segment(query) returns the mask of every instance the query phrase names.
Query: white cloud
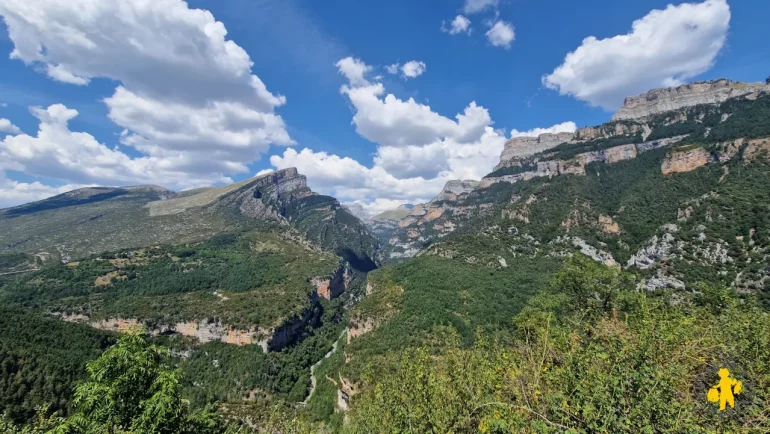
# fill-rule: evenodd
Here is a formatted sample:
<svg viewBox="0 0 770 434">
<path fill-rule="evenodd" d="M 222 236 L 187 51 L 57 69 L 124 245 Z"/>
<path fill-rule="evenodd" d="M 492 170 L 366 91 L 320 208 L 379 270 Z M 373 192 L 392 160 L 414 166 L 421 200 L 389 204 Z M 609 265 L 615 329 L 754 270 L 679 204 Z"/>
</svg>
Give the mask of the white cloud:
<svg viewBox="0 0 770 434">
<path fill-rule="evenodd" d="M 385 94 L 385 86 L 381 83 L 370 83 L 359 75 L 353 74 L 349 84 L 342 86 L 341 93 L 348 96 L 356 112 L 353 119 L 357 132 L 366 138 L 384 146 L 423 146 L 444 138 L 451 138 L 461 142 L 474 142 L 484 133 L 484 128 L 492 123 L 488 111 L 472 101 L 463 113 L 455 116 L 456 121 L 445 117 L 431 110 L 428 105 L 420 104 L 412 98 L 404 101 L 391 94 Z M 351 77 L 344 69 L 350 69 L 345 66 L 357 63 L 359 71 L 367 71 L 372 68 L 357 59 L 347 58 L 337 63 L 342 74 Z"/>
<path fill-rule="evenodd" d="M 287 102 L 283 96 L 271 93 L 261 79 L 251 72 L 252 62 L 245 50 L 227 38 L 225 26 L 206 10 L 192 9 L 182 0 L 93 1 L 89 0 L 53 1 L 3 0 L 0 9 L 14 45 L 11 58 L 20 60 L 60 82 L 83 86 L 96 78 L 106 78 L 119 83 L 112 95 L 104 99 L 110 119 L 125 130 L 121 137 L 121 144 L 134 147 L 146 156 L 130 160 L 128 169 L 109 169 L 120 177 L 110 182 L 141 182 L 150 179 L 168 186 L 201 182 L 228 179 L 227 174 L 247 172 L 247 164 L 258 159 L 272 144 L 290 145 L 294 143 L 275 109 Z M 94 149 L 100 149 L 100 157 L 124 161 L 127 155 L 109 149 L 92 139 L 75 139 L 80 133 L 70 133 L 65 126 L 71 111 L 53 109 L 57 114 L 41 120 L 41 130 L 36 141 L 44 141 L 48 127 L 70 139 L 69 156 L 87 156 Z M 95 173 L 90 160 L 74 158 L 65 166 L 69 178 L 111 180 Z M 42 168 L 60 155 L 36 154 Z M 39 166 L 33 161 L 25 159 L 16 163 L 31 168 Z M 148 170 L 157 170 L 159 175 L 150 177 Z M 86 149 L 74 150 L 75 143 Z M 18 152 L 13 158 L 23 158 Z M 165 180 L 160 174 L 171 176 Z"/>
<path fill-rule="evenodd" d="M 265 169 L 258 171 L 255 175 L 255 177 L 257 177 L 268 174 L 273 173 L 274 171 L 273 169 L 267 168 L 269 169 Z"/>
<path fill-rule="evenodd" d="M 70 184 L 57 187 L 47 186 L 39 182 L 25 183 L 14 181 L 6 178 L 0 172 L 0 209 L 40 200 L 69 191 L 79 188 L 85 187 L 88 185 L 76 185 Z"/>
<path fill-rule="evenodd" d="M 386 94 L 383 83 L 357 79 L 361 76 L 355 74 L 353 82 L 341 87 L 341 93 L 349 98 L 355 111 L 353 121 L 359 134 L 379 145 L 372 167 L 368 167 L 351 158 L 305 149 L 299 152 L 293 149 L 284 150 L 283 155 L 273 155 L 269 161 L 275 168 L 297 167 L 299 171 L 307 176 L 310 186 L 321 193 L 333 195 L 344 201 L 355 201 L 372 210 L 389 201 L 417 203 L 424 202 L 437 195 L 447 181 L 454 179 L 479 179 L 491 171 L 498 162 L 506 140 L 505 133 L 492 128 L 492 121 L 486 109 L 472 102 L 453 120 L 433 111 L 430 107 L 412 99 L 402 100 L 391 94 Z M 359 59 L 359 70 L 368 70 Z M 341 64 L 351 64 L 352 60 Z"/>
<path fill-rule="evenodd" d="M 36 137 L 25 134 L 9 135 L 0 141 L 0 177 L 4 178 L 4 172 L 8 170 L 20 171 L 30 175 L 56 179 L 69 184 L 97 184 L 106 185 L 147 184 L 160 184 L 173 188 L 191 188 L 221 182 L 231 182 L 231 179 L 221 175 L 221 171 L 246 170 L 245 166 L 240 168 L 230 167 L 231 163 L 226 160 L 214 163 L 207 161 L 211 151 L 191 152 L 176 152 L 166 151 L 162 157 L 150 156 L 131 158 L 116 148 L 110 149 L 87 133 L 69 131 L 68 122 L 77 116 L 78 112 L 56 103 L 46 108 L 32 108 L 31 113 L 41 121 Z"/>
<path fill-rule="evenodd" d="M 550 133 L 552 134 L 556 133 L 569 132 L 574 133 L 577 129 L 576 123 L 571 121 L 567 121 L 547 128 L 536 128 L 526 131 L 519 131 L 515 129 L 511 131 L 511 138 L 520 137 L 537 137 L 542 134 Z"/>
<path fill-rule="evenodd" d="M 346 203 L 346 205 L 353 204 L 362 206 L 366 212 L 373 216 L 374 216 L 383 212 L 393 210 L 402 205 L 410 203 L 408 200 L 399 200 L 378 198 L 373 201 L 367 203 L 367 202 L 359 200 Z"/>
<path fill-rule="evenodd" d="M 486 33 L 488 41 L 495 47 L 502 47 L 508 50 L 515 38 L 515 32 L 513 27 L 510 23 L 503 21 L 498 21 L 491 24 L 490 28 Z"/>
<path fill-rule="evenodd" d="M 413 60 L 408 62 L 407 62 L 401 66 L 402 76 L 404 78 L 415 78 L 421 75 L 426 71 L 427 67 L 425 63 L 420 61 Z"/>
<path fill-rule="evenodd" d="M 270 158 L 270 163 L 278 169 L 294 167 L 307 176 L 310 187 L 321 193 L 332 195 L 343 201 L 358 201 L 365 205 L 376 203 L 377 199 L 402 201 L 410 203 L 423 203 L 437 196 L 447 181 L 457 179 L 479 179 L 490 172 L 498 162 L 506 140 L 505 136 L 488 126 L 485 132 L 476 142 L 461 144 L 449 139 L 428 147 L 434 149 L 420 150 L 397 148 L 395 152 L 383 151 L 381 147 L 372 167 L 367 167 L 348 157 L 342 157 L 324 152 L 316 152 L 307 148 L 298 153 L 295 149 L 286 149 L 282 156 L 275 155 Z M 403 160 L 404 153 L 410 153 L 413 166 L 427 167 L 431 164 L 444 164 L 445 168 L 436 174 L 429 170 L 411 169 L 393 169 L 396 163 Z M 435 160 L 435 148 L 440 148 L 439 161 Z"/>
<path fill-rule="evenodd" d="M 393 63 L 395 64 L 387 65 L 385 68 L 387 72 L 394 75 L 399 73 L 400 68 L 400 64 L 398 63 Z"/>
<path fill-rule="evenodd" d="M 449 28 L 446 27 L 446 22 L 442 20 L 442 25 L 441 30 L 451 35 L 455 35 L 461 33 L 471 34 L 472 30 L 470 26 L 471 22 L 468 18 L 462 15 L 457 15 L 452 21 Z"/>
<path fill-rule="evenodd" d="M 428 179 L 438 176 L 443 172 L 449 170 L 449 155 L 442 142 L 438 141 L 425 146 L 415 146 L 399 147 L 383 146 L 378 148 L 374 161 L 375 165 L 381 167 L 399 179 L 414 177 L 422 177 Z"/>
<path fill-rule="evenodd" d="M 731 14 L 726 0 L 708 0 L 701 3 L 684 3 L 678 6 L 670 5 L 663 10 L 655 10 L 633 23 L 631 31 L 627 34 L 600 40 L 593 36 L 587 37 L 577 49 L 566 56 L 563 63 L 550 74 L 543 77 L 543 84 L 563 95 L 568 95 L 608 110 L 615 109 L 621 105 L 625 97 L 635 95 L 656 87 L 675 86 L 710 69 L 725 43 L 730 22 Z"/>
<path fill-rule="evenodd" d="M 0 118 L 0 132 L 4 132 L 14 134 L 20 134 L 21 130 L 7 119 L 3 118 Z"/>
<path fill-rule="evenodd" d="M 466 0 L 463 9 L 466 14 L 473 14 L 482 12 L 488 9 L 496 9 L 498 6 L 499 0 Z"/>
<path fill-rule="evenodd" d="M 90 79 L 77 76 L 72 73 L 61 65 L 46 64 L 46 72 L 49 77 L 57 81 L 70 84 L 79 85 L 86 85 L 90 83 Z"/>
<path fill-rule="evenodd" d="M 340 74 L 344 75 L 353 86 L 367 86 L 369 83 L 365 77 L 367 73 L 371 71 L 372 67 L 360 60 L 352 57 L 347 57 L 338 61 L 336 64 Z"/>
</svg>

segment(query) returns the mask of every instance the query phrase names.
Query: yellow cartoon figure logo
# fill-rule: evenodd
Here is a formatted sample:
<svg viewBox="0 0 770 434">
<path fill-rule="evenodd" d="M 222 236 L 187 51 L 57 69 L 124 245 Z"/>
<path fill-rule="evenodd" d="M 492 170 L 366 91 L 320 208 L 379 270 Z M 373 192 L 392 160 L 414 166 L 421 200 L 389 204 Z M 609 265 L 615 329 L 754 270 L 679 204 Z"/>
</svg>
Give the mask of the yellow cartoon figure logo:
<svg viewBox="0 0 770 434">
<path fill-rule="evenodd" d="M 721 368 L 719 371 L 720 382 L 708 391 L 707 398 L 710 402 L 720 402 L 720 411 L 725 409 L 727 404 L 729 404 L 731 408 L 734 408 L 734 395 L 740 394 L 742 390 L 742 382 L 741 382 L 729 377 L 730 375 L 729 370 L 725 368 Z"/>
</svg>

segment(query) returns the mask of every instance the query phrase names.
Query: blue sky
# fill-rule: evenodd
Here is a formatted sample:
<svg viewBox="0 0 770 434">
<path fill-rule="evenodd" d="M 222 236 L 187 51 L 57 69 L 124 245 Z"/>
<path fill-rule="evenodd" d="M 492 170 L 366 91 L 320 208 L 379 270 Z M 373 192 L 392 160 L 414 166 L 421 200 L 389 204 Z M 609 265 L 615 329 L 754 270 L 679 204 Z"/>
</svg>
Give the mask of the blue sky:
<svg viewBox="0 0 770 434">
<path fill-rule="evenodd" d="M 36 200 L 77 186 L 152 183 L 180 189 L 240 180 L 266 170 L 294 166 L 307 175 L 312 188 L 347 202 L 358 201 L 372 211 L 432 198 L 449 178 L 479 178 L 491 169 L 510 134 L 562 124 L 561 129 L 604 123 L 624 97 L 665 85 L 722 77 L 743 81 L 761 81 L 770 74 L 770 57 L 764 17 L 770 16 L 770 2 L 759 0 L 687 2 L 586 0 L 579 2 L 544 0 L 358 1 L 262 0 L 194 1 L 166 0 L 125 2 L 101 1 L 6 0 L 0 7 L 0 120 L 0 194 L 0 207 Z"/>
</svg>

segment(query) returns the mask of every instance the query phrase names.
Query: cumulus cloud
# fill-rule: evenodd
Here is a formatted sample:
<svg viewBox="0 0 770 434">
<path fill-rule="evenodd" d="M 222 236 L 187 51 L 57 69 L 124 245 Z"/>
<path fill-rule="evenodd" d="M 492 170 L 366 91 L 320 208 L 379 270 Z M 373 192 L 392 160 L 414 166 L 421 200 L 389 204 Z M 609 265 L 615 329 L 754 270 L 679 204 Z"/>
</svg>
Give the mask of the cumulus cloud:
<svg viewBox="0 0 770 434">
<path fill-rule="evenodd" d="M 536 128 L 526 131 L 519 131 L 514 128 L 511 132 L 511 138 L 520 137 L 537 137 L 542 134 L 550 133 L 552 134 L 566 132 L 574 133 L 577 129 L 576 123 L 571 121 L 567 121 L 547 128 Z"/>
<path fill-rule="evenodd" d="M 599 106 L 609 110 L 615 109 L 621 105 L 625 97 L 642 93 L 652 88 L 678 85 L 710 69 L 719 53 L 724 46 L 729 28 L 731 13 L 726 0 L 708 0 L 701 3 L 684 3 L 678 6 L 670 5 L 663 10 L 655 10 L 633 23 L 631 31 L 627 34 L 601 39 L 591 36 L 586 38 L 578 48 L 566 56 L 563 63 L 550 74 L 543 77 L 543 84 L 563 95 L 569 95 L 595 106 Z"/>
<path fill-rule="evenodd" d="M 489 42 L 494 46 L 509 49 L 515 38 L 515 32 L 512 24 L 504 21 L 497 21 L 491 24 L 490 29 L 486 32 L 486 36 Z"/>
<path fill-rule="evenodd" d="M 412 60 L 408 62 L 401 66 L 402 77 L 407 78 L 415 78 L 421 75 L 426 71 L 427 67 L 424 62 Z"/>
<path fill-rule="evenodd" d="M 310 186 L 321 193 L 334 195 L 344 201 L 360 203 L 368 210 L 392 208 L 394 203 L 422 203 L 437 195 L 447 181 L 455 179 L 479 179 L 491 171 L 497 163 L 506 140 L 505 133 L 492 128 L 492 120 L 486 109 L 472 102 L 453 120 L 412 99 L 403 100 L 385 92 L 383 83 L 370 82 L 365 73 L 362 81 L 357 78 L 341 88 L 341 93 L 349 98 L 355 111 L 352 121 L 359 133 L 379 146 L 372 165 L 368 167 L 353 159 L 306 148 L 301 151 L 287 149 L 280 155 L 271 156 L 270 161 L 275 168 L 297 167 L 299 171 L 307 176 Z M 359 59 L 350 59 L 342 64 L 365 64 Z"/>
<path fill-rule="evenodd" d="M 365 86 L 369 84 L 365 77 L 373 68 L 359 59 L 351 57 L 347 57 L 338 61 L 335 65 L 338 69 L 340 74 L 346 77 L 349 82 L 354 86 Z M 387 68 L 389 72 L 393 65 Z M 396 70 L 399 64 L 395 64 Z"/>
<path fill-rule="evenodd" d="M 473 14 L 483 12 L 489 9 L 497 9 L 500 0 L 466 0 L 463 9 L 466 14 Z"/>
<path fill-rule="evenodd" d="M 462 114 L 457 114 L 453 120 L 436 113 L 427 105 L 419 103 L 412 98 L 403 101 L 392 94 L 386 94 L 384 85 L 380 83 L 370 83 L 364 78 L 354 75 L 352 80 L 341 88 L 341 92 L 348 97 L 356 112 L 353 119 L 357 132 L 369 140 L 384 146 L 423 146 L 444 138 L 451 138 L 461 142 L 469 142 L 478 139 L 484 132 L 484 128 L 492 123 L 487 109 L 471 102 Z M 341 73 L 351 79 L 343 70 L 344 65 L 359 63 L 371 69 L 358 59 L 347 58 L 337 63 Z"/>
<path fill-rule="evenodd" d="M 403 64 L 396 63 L 385 66 L 385 70 L 390 74 L 396 75 L 400 72 L 403 79 L 415 78 L 423 74 L 427 69 L 427 65 L 421 61 L 412 60 Z M 346 76 L 350 82 L 352 86 L 359 86 L 369 84 L 369 82 L 364 80 L 359 80 L 356 75 L 352 81 L 350 76 L 342 71 L 342 65 L 358 62 L 362 62 L 360 60 L 349 57 L 340 61 L 337 65 L 340 70 L 340 73 Z M 372 68 L 361 63 L 362 67 L 369 68 L 361 72 L 364 74 L 369 72 Z M 382 77 L 380 76 L 374 77 L 374 81 L 381 81 Z"/>
<path fill-rule="evenodd" d="M 245 166 L 241 168 L 230 167 L 226 160 L 212 165 L 205 160 L 209 152 L 167 152 L 163 157 L 147 156 L 132 158 L 116 148 L 109 148 L 87 133 L 70 131 L 68 123 L 78 115 L 77 111 L 56 103 L 46 108 L 33 107 L 30 112 L 39 119 L 39 129 L 35 136 L 25 134 L 9 135 L 0 141 L 0 177 L 5 178 L 4 172 L 8 170 L 20 171 L 29 175 L 55 179 L 72 185 L 95 184 L 107 185 L 144 184 L 161 184 L 173 188 L 190 188 L 220 182 L 231 182 L 230 178 L 222 176 L 221 172 L 235 169 L 246 170 Z M 60 192 L 58 188 L 46 190 L 33 186 L 37 192 Z"/>
<path fill-rule="evenodd" d="M 4 118 L 0 118 L 0 132 L 4 132 L 14 134 L 19 134 L 22 132 L 21 131 L 17 126 L 10 122 L 10 120 Z"/>
<path fill-rule="evenodd" d="M 425 146 L 413 146 L 401 147 L 383 146 L 378 148 L 374 161 L 375 165 L 381 167 L 398 178 L 422 177 L 428 179 L 439 176 L 441 172 L 449 170 L 449 155 L 442 142 L 438 141 Z"/>
<path fill-rule="evenodd" d="M 122 145 L 135 147 L 145 158 L 131 159 L 96 142 L 91 136 L 68 132 L 66 122 L 77 113 L 59 105 L 36 111 L 42 121 L 38 137 L 20 136 L 13 140 L 28 145 L 46 143 L 48 132 L 55 132 L 68 140 L 66 159 L 58 153 L 47 155 L 30 150 L 40 164 L 17 152 L 5 156 L 19 159 L 16 163 L 27 168 L 46 167 L 53 159 L 58 161 L 57 169 L 71 179 L 98 179 L 109 182 L 142 182 L 149 179 L 167 186 L 189 184 L 188 179 L 211 181 L 229 179 L 224 175 L 246 172 L 248 164 L 258 159 L 272 144 L 293 145 L 283 120 L 274 110 L 287 102 L 284 97 L 270 92 L 264 82 L 250 71 L 253 64 L 247 52 L 227 37 L 226 27 L 207 10 L 191 9 L 183 0 L 93 1 L 36 1 L 33 8 L 27 0 L 6 0 L 0 3 L 0 11 L 14 46 L 11 56 L 63 83 L 85 87 L 95 78 L 107 78 L 119 83 L 112 95 L 104 99 L 110 120 L 125 129 L 120 138 Z M 100 158 L 118 165 L 128 161 L 127 168 L 92 166 L 88 157 L 96 149 Z M 170 177 L 148 176 L 150 169 Z M 109 172 L 118 178 L 106 177 Z"/>
<path fill-rule="evenodd" d="M 457 15 L 451 22 L 448 28 L 446 26 L 446 22 L 442 20 L 442 25 L 441 30 L 451 35 L 455 35 L 461 33 L 471 34 L 472 30 L 470 26 L 471 22 L 468 18 L 462 15 Z"/>
</svg>

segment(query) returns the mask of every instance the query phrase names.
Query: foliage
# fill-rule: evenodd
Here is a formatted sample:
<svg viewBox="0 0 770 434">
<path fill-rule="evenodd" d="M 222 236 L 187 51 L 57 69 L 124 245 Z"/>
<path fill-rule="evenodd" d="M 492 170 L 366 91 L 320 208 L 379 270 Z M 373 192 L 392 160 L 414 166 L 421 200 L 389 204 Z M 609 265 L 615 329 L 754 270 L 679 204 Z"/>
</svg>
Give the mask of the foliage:
<svg viewBox="0 0 770 434">
<path fill-rule="evenodd" d="M 300 341 L 280 351 L 264 353 L 259 345 L 238 346 L 217 342 L 211 342 L 191 351 L 188 357 L 180 362 L 180 367 L 183 371 L 184 394 L 195 406 L 231 401 L 238 402 L 263 392 L 290 402 L 301 402 L 307 395 L 310 384 L 310 367 L 328 352 L 344 327 L 341 323 L 342 315 L 342 304 L 336 300 L 330 303 L 323 303 L 323 315 L 318 328 L 305 330 L 306 336 Z"/>
<path fill-rule="evenodd" d="M 330 275 L 340 264 L 333 255 L 311 251 L 297 242 L 279 236 L 255 232 L 242 234 L 224 234 L 216 236 L 205 242 L 178 246 L 163 246 L 106 254 L 67 264 L 51 264 L 8 285 L 0 291 L 0 299 L 27 307 L 54 309 L 72 313 L 81 313 L 95 319 L 119 317 L 143 319 L 151 324 L 173 324 L 180 321 L 217 320 L 234 327 L 271 326 L 282 319 L 304 310 L 311 304 L 308 294 L 313 290 L 308 281 L 313 277 Z M 96 281 L 104 276 L 113 276 L 107 284 L 97 285 Z"/>
<path fill-rule="evenodd" d="M 558 262 L 548 258 L 509 258 L 508 268 L 482 266 L 465 259 L 448 259 L 436 256 L 421 256 L 404 264 L 375 271 L 371 276 L 373 289 L 372 299 L 363 301 L 360 308 L 351 313 L 355 323 L 363 324 L 368 318 L 381 325 L 363 336 L 353 340 L 346 350 L 349 354 L 355 354 L 350 364 L 346 365 L 343 372 L 346 377 L 356 379 L 368 363 L 388 364 L 389 355 L 396 351 L 430 342 L 441 343 L 448 332 L 459 337 L 462 345 L 471 346 L 475 342 L 477 329 L 493 334 L 511 329 L 510 320 L 542 286 L 555 269 Z"/>
<path fill-rule="evenodd" d="M 675 306 L 671 296 L 652 296 L 634 291 L 630 279 L 580 259 L 572 260 L 559 272 L 551 289 L 534 298 L 515 319 L 517 341 L 509 343 L 481 340 L 472 348 L 451 347 L 445 350 L 423 347 L 401 351 L 392 370 L 371 365 L 364 379 L 364 393 L 354 398 L 354 409 L 345 432 L 424 432 L 428 433 L 515 432 L 633 433 L 640 432 L 768 432 L 770 421 L 765 411 L 770 402 L 770 317 L 750 301 L 743 304 L 732 303 L 717 309 L 680 299 Z M 720 412 L 706 398 L 706 392 L 717 380 L 719 367 L 727 367 L 747 385 L 745 393 L 737 397 L 735 410 Z M 610 303 L 603 303 L 601 294 L 617 294 Z"/>
<path fill-rule="evenodd" d="M 344 349 L 346 338 L 344 335 L 337 341 L 337 351 L 327 358 L 322 359 L 320 363 L 315 370 L 315 374 L 317 381 L 315 391 L 306 406 L 306 411 L 311 421 L 318 422 L 322 422 L 329 421 L 330 427 L 339 428 L 342 424 L 342 414 L 335 412 L 337 401 L 337 394 L 340 386 L 339 381 L 338 374 L 341 368 L 345 363 L 345 353 Z"/>
<path fill-rule="evenodd" d="M 281 213 L 291 221 L 292 225 L 304 233 L 309 240 L 342 257 L 350 263 L 355 269 L 366 272 L 376 268 L 374 261 L 375 251 L 378 245 L 377 239 L 371 235 L 363 223 L 341 206 L 339 202 L 333 197 L 321 195 L 312 195 L 302 198 L 296 199 L 280 205 Z"/>
<path fill-rule="evenodd" d="M 496 170 L 483 177 L 486 178 L 490 178 L 499 177 L 507 175 L 513 175 L 536 170 L 537 167 L 534 163 L 526 162 L 519 166 L 514 166 L 504 167 Z"/>
<path fill-rule="evenodd" d="M 217 433 L 223 431 L 223 423 L 216 414 L 208 410 L 192 411 L 182 398 L 181 392 L 180 373 L 168 364 L 167 350 L 151 345 L 141 336 L 145 332 L 141 329 L 122 337 L 116 345 L 108 350 L 99 358 L 87 364 L 88 379 L 76 387 L 74 402 L 77 413 L 69 417 L 54 431 L 60 433 L 91 433 L 114 432 L 152 433 Z"/>
<path fill-rule="evenodd" d="M 8 307 L 0 307 L 0 384 L 0 414 L 6 413 L 10 420 L 17 423 L 33 420 L 37 407 L 46 406 L 53 412 L 67 412 L 75 382 L 83 378 L 85 374 L 84 363 L 96 357 L 114 341 L 112 334 L 92 329 L 84 325 L 66 323 L 53 318 L 43 317 L 36 313 Z"/>
</svg>

